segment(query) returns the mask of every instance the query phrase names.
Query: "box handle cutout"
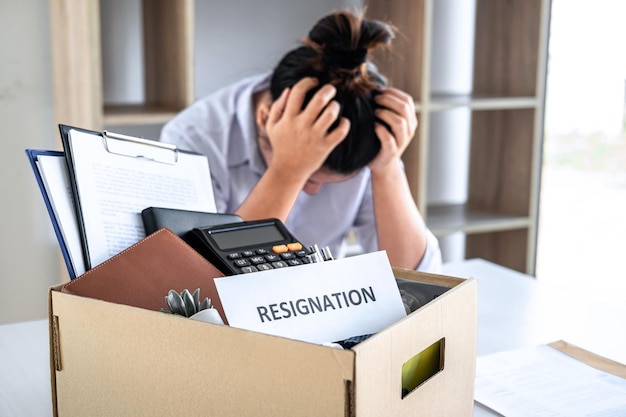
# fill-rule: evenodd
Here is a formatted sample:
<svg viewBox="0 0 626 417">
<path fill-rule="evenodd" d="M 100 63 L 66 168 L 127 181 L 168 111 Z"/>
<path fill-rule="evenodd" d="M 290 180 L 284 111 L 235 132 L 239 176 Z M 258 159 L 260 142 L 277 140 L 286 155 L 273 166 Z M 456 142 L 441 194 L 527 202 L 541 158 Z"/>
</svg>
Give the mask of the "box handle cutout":
<svg viewBox="0 0 626 417">
<path fill-rule="evenodd" d="M 425 382 L 444 369 L 444 354 L 445 338 L 442 338 L 411 358 L 402 365 L 402 385 L 401 398 L 405 397 Z"/>
<path fill-rule="evenodd" d="M 344 410 L 344 417 L 353 417 L 355 414 L 353 397 L 354 397 L 353 383 L 349 380 L 344 380 L 345 398 L 344 405 L 345 403 Z"/>
<path fill-rule="evenodd" d="M 52 351 L 55 369 L 57 371 L 61 371 L 62 369 L 60 352 L 59 329 L 59 317 L 53 314 L 52 319 Z"/>
</svg>

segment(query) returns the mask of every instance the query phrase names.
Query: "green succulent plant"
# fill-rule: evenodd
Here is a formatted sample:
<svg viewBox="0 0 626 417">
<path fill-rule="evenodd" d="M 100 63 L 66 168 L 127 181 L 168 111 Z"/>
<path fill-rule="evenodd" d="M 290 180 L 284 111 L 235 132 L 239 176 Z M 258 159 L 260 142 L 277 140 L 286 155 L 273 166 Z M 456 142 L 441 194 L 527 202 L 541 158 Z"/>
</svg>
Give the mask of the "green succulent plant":
<svg viewBox="0 0 626 417">
<path fill-rule="evenodd" d="M 213 308 L 211 301 L 207 296 L 201 303 L 200 300 L 200 289 L 198 288 L 191 294 L 188 289 L 185 289 L 179 293 L 172 289 L 165 298 L 166 303 L 169 311 L 164 308 L 161 308 L 161 312 L 169 313 L 179 315 L 186 317 L 190 317 L 202 310 Z"/>
</svg>

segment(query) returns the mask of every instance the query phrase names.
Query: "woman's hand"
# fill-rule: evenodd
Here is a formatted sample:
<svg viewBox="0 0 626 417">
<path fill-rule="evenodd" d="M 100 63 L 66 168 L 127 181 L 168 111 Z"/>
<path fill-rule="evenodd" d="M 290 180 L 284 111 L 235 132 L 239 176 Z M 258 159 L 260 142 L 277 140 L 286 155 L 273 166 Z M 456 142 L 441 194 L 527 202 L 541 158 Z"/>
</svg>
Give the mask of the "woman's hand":
<svg viewBox="0 0 626 417">
<path fill-rule="evenodd" d="M 314 78 L 303 78 L 290 89 L 286 89 L 280 97 L 271 105 L 266 126 L 267 135 L 272 148 L 271 153 L 271 161 L 267 161 L 270 167 L 279 167 L 305 181 L 320 168 L 330 153 L 348 135 L 350 124 L 347 119 L 341 118 L 337 127 L 330 132 L 327 131 L 338 118 L 340 107 L 333 99 L 336 93 L 336 88 L 329 84 L 322 86 L 315 94 L 303 110 L 302 106 L 307 92 L 318 84 L 318 80 Z"/>
<path fill-rule="evenodd" d="M 382 173 L 391 167 L 397 167 L 397 163 L 401 156 L 408 146 L 414 135 L 418 125 L 413 98 L 406 93 L 395 88 L 382 88 L 380 93 L 374 98 L 380 107 L 376 110 L 375 114 L 377 118 L 385 122 L 390 127 L 390 131 L 382 123 L 375 123 L 375 131 L 381 143 L 381 150 L 369 166 L 373 173 Z"/>
<path fill-rule="evenodd" d="M 339 104 L 333 100 L 337 90 L 331 85 L 325 85 L 317 91 L 304 109 L 302 108 L 307 92 L 318 85 L 318 81 L 313 78 L 304 78 L 287 90 L 265 110 L 266 114 L 259 113 L 258 117 L 266 120 L 260 120 L 259 141 L 260 150 L 269 166 L 236 213 L 247 220 L 275 217 L 285 222 L 299 194 L 313 174 L 320 169 L 329 154 L 347 135 L 350 125 L 347 119 L 342 118 L 333 132 L 327 132 L 339 116 Z"/>
</svg>

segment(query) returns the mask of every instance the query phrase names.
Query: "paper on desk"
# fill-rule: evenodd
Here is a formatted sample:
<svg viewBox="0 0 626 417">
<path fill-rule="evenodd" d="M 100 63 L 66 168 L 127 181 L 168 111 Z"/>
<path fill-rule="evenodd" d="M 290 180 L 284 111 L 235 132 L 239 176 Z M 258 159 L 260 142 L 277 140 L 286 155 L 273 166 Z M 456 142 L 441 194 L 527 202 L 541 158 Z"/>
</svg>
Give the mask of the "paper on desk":
<svg viewBox="0 0 626 417">
<path fill-rule="evenodd" d="M 611 417 L 626 416 L 626 379 L 595 369 L 547 345 L 497 353 L 477 358 L 477 370 L 474 400 L 508 417 L 524 416 L 543 417 Z"/>
</svg>

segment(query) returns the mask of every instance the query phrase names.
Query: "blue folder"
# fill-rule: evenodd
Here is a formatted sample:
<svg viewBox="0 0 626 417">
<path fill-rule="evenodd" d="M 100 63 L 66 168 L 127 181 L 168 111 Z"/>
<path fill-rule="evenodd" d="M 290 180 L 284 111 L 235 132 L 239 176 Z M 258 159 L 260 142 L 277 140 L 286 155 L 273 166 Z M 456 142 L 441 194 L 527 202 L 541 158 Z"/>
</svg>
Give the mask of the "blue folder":
<svg viewBox="0 0 626 417">
<path fill-rule="evenodd" d="M 44 183 L 44 181 L 37 166 L 37 161 L 39 157 L 44 155 L 58 157 L 65 159 L 64 152 L 58 151 L 44 150 L 26 149 L 25 151 L 28 157 L 43 198 L 46 207 L 56 236 L 59 244 L 60 249 L 71 280 L 77 276 L 77 272 L 75 269 L 64 237 L 58 220 L 55 214 L 50 197 L 47 192 Z"/>
</svg>

